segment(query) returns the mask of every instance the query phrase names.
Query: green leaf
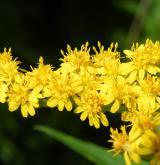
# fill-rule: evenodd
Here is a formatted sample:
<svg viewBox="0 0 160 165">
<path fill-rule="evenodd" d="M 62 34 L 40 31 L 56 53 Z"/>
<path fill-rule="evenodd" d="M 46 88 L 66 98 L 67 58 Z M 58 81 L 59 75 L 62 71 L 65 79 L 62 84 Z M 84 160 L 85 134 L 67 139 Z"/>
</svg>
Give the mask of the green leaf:
<svg viewBox="0 0 160 165">
<path fill-rule="evenodd" d="M 118 164 L 120 163 L 121 165 L 124 164 L 123 158 L 118 156 L 114 157 L 113 156 L 113 155 L 106 150 L 106 149 L 94 144 L 77 139 L 69 135 L 63 133 L 52 128 L 50 128 L 43 126 L 38 125 L 34 127 L 35 129 L 40 131 L 61 142 L 76 152 L 82 155 L 89 160 L 98 165 L 114 165 L 118 163 Z"/>
<path fill-rule="evenodd" d="M 83 141 L 61 132 L 52 128 L 46 127 L 47 126 L 36 125 L 34 128 L 34 129 L 42 132 L 62 143 L 69 147 L 71 149 L 80 154 L 95 164 L 100 165 L 115 165 L 117 164 L 124 165 L 125 163 L 122 156 L 121 155 L 113 156 L 114 155 L 110 152 L 109 152 L 104 148 L 90 142 Z M 142 164 L 143 165 L 147 165 L 147 163 L 143 161 Z"/>
</svg>

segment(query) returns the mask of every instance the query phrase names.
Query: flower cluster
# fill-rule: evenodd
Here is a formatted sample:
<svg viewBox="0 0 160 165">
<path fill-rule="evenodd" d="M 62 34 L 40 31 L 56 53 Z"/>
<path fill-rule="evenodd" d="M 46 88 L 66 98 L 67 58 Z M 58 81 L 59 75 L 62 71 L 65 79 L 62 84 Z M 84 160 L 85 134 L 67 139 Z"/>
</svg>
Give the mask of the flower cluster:
<svg viewBox="0 0 160 165">
<path fill-rule="evenodd" d="M 160 110 L 160 80 L 159 76 L 160 68 L 160 43 L 158 42 L 153 43 L 151 40 L 147 40 L 145 44 L 133 46 L 131 50 L 124 50 L 128 62 L 122 63 L 120 67 L 123 77 L 127 83 L 131 88 L 126 88 L 124 83 L 122 89 L 130 95 L 124 98 L 128 101 L 123 101 L 127 108 L 127 111 L 122 112 L 121 117 L 123 121 L 129 122 L 129 126 L 121 126 L 120 130 L 111 128 L 111 140 L 108 141 L 112 143 L 113 150 L 116 154 L 120 153 L 124 153 L 124 158 L 127 165 L 131 165 L 131 160 L 138 164 L 140 163 L 142 159 L 147 159 L 151 165 L 160 165 Z M 127 127 L 131 131 L 126 131 Z M 116 83 L 118 85 L 122 80 Z M 123 95 L 119 98 L 123 99 Z M 132 91 L 129 90 L 132 89 Z"/>
<path fill-rule="evenodd" d="M 93 126 L 98 129 L 101 124 L 108 127 L 109 123 L 105 112 L 108 111 L 114 113 L 118 112 L 124 105 L 126 108 L 121 115 L 122 120 L 130 124 L 127 126 L 121 126 L 120 130 L 111 128 L 111 140 L 109 140 L 113 145 L 113 150 L 116 154 L 123 153 L 127 165 L 130 165 L 132 161 L 139 163 L 148 156 L 151 165 L 160 164 L 160 80 L 159 76 L 160 68 L 160 42 L 155 42 L 155 43 L 148 39 L 144 44 L 136 44 L 132 46 L 131 50 L 124 50 L 125 58 L 121 56 L 121 53 L 117 51 L 118 43 L 112 43 L 109 48 L 106 49 L 99 41 L 97 47 L 95 47 L 91 50 L 88 43 L 82 45 L 80 50 L 76 49 L 78 48 L 72 49 L 68 44 L 66 52 L 61 51 L 63 58 L 59 59 L 63 62 L 57 70 L 52 65 L 45 65 L 42 57 L 39 58 L 39 62 L 37 68 L 31 67 L 31 71 L 25 71 L 19 67 L 20 62 L 15 59 L 11 56 L 11 49 L 5 49 L 0 55 L 0 102 L 3 103 L 7 102 L 9 111 L 14 111 L 20 109 L 23 117 L 34 116 L 37 108 L 40 106 L 40 102 L 45 98 L 47 107 L 58 107 L 57 110 L 62 111 L 65 109 L 80 114 L 81 121 L 88 119 L 90 126 Z M 126 127 L 131 131 L 126 130 Z"/>
</svg>

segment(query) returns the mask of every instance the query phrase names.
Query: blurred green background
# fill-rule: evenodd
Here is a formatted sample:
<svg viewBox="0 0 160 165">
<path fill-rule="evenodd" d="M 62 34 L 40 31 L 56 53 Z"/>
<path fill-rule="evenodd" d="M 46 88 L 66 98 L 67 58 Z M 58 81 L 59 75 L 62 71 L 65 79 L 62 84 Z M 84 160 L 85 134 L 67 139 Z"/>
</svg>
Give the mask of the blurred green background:
<svg viewBox="0 0 160 165">
<path fill-rule="evenodd" d="M 71 47 L 80 46 L 88 40 L 91 46 L 96 45 L 98 40 L 107 47 L 112 42 L 119 42 L 119 50 L 126 48 L 130 48 L 134 41 L 144 42 L 148 38 L 154 40 L 159 40 L 160 32 L 160 0 L 111 0 L 63 0 L 46 1 L 38 0 L 17 1 L 15 0 L 0 0 L 0 48 L 2 52 L 4 47 L 12 47 L 13 56 L 18 58 L 22 62 L 21 67 L 29 69 L 30 65 L 37 66 L 39 56 L 44 56 L 46 63 L 52 64 L 57 68 L 60 63 L 58 59 L 61 57 L 60 53 L 60 49 L 65 50 L 67 44 L 71 44 Z M 44 135 L 37 132 L 32 129 L 33 125 L 38 124 L 43 124 L 60 130 L 81 139 L 90 141 L 97 144 L 108 147 L 109 129 L 103 127 L 97 130 L 88 126 L 88 121 L 84 122 L 80 121 L 79 116 L 72 113 L 65 112 L 58 112 L 57 109 L 42 108 L 37 110 L 36 116 L 23 119 L 19 111 L 12 113 L 8 111 L 7 105 L 0 103 L 0 164 L 11 165 L 26 165 L 30 164 L 41 165 L 52 164 L 61 165 L 65 164 L 74 165 L 90 165 L 91 163 L 61 144 Z M 119 127 L 120 123 L 120 115 L 107 114 L 112 127 Z"/>
</svg>

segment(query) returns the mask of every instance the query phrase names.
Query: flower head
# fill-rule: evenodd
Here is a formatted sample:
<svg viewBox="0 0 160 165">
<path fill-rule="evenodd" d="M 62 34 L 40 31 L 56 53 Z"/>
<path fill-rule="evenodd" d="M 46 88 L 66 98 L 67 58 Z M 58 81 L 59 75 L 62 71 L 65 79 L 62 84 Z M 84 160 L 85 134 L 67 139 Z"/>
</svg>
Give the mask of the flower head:
<svg viewBox="0 0 160 165">
<path fill-rule="evenodd" d="M 134 82 L 138 77 L 140 80 L 144 78 L 146 72 L 153 74 L 155 74 L 158 72 L 160 72 L 160 68 L 158 67 L 160 62 L 160 43 L 158 42 L 153 43 L 151 40 L 146 40 L 146 43 L 144 44 L 139 45 L 138 43 L 135 45 L 133 45 L 131 50 L 124 50 L 125 55 L 132 61 L 125 63 L 124 62 L 121 66 L 122 72 L 124 75 L 128 75 L 129 73 L 128 80 L 130 83 Z"/>
<path fill-rule="evenodd" d="M 44 90 L 44 95 L 49 98 L 47 102 L 47 105 L 50 107 L 56 107 L 58 104 L 58 110 L 61 111 L 65 108 L 64 107 L 69 111 L 73 110 L 72 109 L 72 104 L 71 97 L 75 96 L 75 94 L 80 92 L 82 89 L 81 83 L 75 74 L 71 74 L 63 72 L 63 74 L 61 71 L 57 70 L 58 71 L 53 72 L 52 76 L 50 80 Z"/>
<path fill-rule="evenodd" d="M 152 76 L 148 75 L 146 78 L 140 81 L 139 82 L 140 88 L 141 86 L 141 91 L 137 100 L 137 103 L 139 107 L 139 109 L 145 109 L 147 111 L 150 109 L 158 109 L 160 104 L 160 79 L 154 76 Z"/>
<path fill-rule="evenodd" d="M 108 104 L 113 103 L 113 104 L 110 111 L 113 113 L 117 112 L 119 109 L 121 104 L 125 104 L 127 108 L 134 108 L 136 103 L 136 97 L 138 94 L 139 89 L 138 86 L 134 85 L 129 85 L 124 77 L 120 76 L 119 75 L 116 79 L 106 82 L 107 83 L 106 85 L 104 84 L 100 85 L 102 86 L 101 90 L 104 92 L 106 89 L 106 97 L 108 101 Z"/>
<path fill-rule="evenodd" d="M 50 65 L 44 65 L 43 58 L 44 57 L 40 57 L 39 59 L 39 63 L 38 68 L 32 68 L 32 71 L 31 72 L 27 72 L 26 75 L 25 79 L 30 83 L 28 85 L 30 89 L 31 87 L 32 89 L 36 87 L 41 88 L 43 92 L 43 88 L 47 85 L 50 78 L 52 74 L 52 66 Z"/>
<path fill-rule="evenodd" d="M 98 91 L 89 90 L 80 94 L 75 100 L 76 103 L 78 107 L 75 109 L 75 113 L 81 113 L 80 119 L 83 121 L 88 117 L 89 123 L 90 126 L 94 126 L 95 128 L 99 128 L 100 126 L 100 121 L 104 126 L 108 126 L 108 121 L 105 115 L 102 110 L 102 108 L 105 104 L 105 96 L 101 93 L 96 92 Z"/>
<path fill-rule="evenodd" d="M 79 51 L 76 47 L 73 51 L 69 45 L 67 45 L 67 51 L 66 55 L 61 49 L 62 56 L 63 54 L 63 59 L 59 59 L 64 62 L 60 65 L 64 67 L 65 67 L 66 64 L 68 68 L 69 64 L 72 69 L 74 66 L 75 70 L 79 71 L 81 67 L 89 67 L 87 66 L 91 65 L 91 61 L 90 58 L 91 58 L 89 53 L 90 49 L 88 49 L 88 42 L 85 43 L 87 44 L 82 45 L 80 50 Z"/>
<path fill-rule="evenodd" d="M 146 134 L 143 134 L 142 139 L 140 145 L 139 143 L 138 153 L 143 156 L 147 156 L 151 158 L 150 163 L 152 165 L 160 165 L 160 136 L 152 131 L 150 130 L 149 130 L 144 133 Z"/>
<path fill-rule="evenodd" d="M 25 75 L 21 74 L 22 75 L 18 75 L 15 77 L 15 81 L 10 85 L 8 93 L 8 97 L 7 101 L 9 106 L 9 111 L 14 111 L 18 109 L 20 105 L 22 115 L 23 117 L 27 117 L 29 113 L 29 115 L 34 116 L 35 114 L 35 108 L 38 108 L 39 106 L 39 100 L 37 99 L 41 98 L 40 89 L 38 88 L 31 89 L 27 86 L 28 82 L 26 82 L 25 77 Z"/>
<path fill-rule="evenodd" d="M 0 53 L 0 81 L 2 81 L 9 85 L 14 78 L 14 77 L 18 72 L 18 64 L 21 62 L 12 59 L 11 53 L 11 49 L 8 50 L 8 52 L 6 48 L 5 48 L 3 53 Z"/>
<path fill-rule="evenodd" d="M 120 53 L 116 50 L 118 46 L 117 42 L 115 45 L 113 42 L 107 50 L 105 50 L 103 45 L 99 44 L 101 43 L 99 41 L 98 44 L 99 51 L 97 51 L 95 47 L 93 48 L 96 54 L 93 57 L 93 61 L 95 69 L 96 68 L 98 73 L 104 75 L 111 77 L 114 77 L 118 75 L 119 73 L 120 57 Z"/>
<path fill-rule="evenodd" d="M 116 128 L 115 130 L 112 128 L 110 129 L 111 133 L 110 137 L 111 136 L 112 139 L 108 141 L 112 143 L 113 143 L 113 147 L 112 151 L 113 151 L 117 154 L 122 153 L 124 154 L 124 158 L 127 165 L 131 165 L 131 160 L 132 160 L 137 163 L 140 163 L 141 161 L 141 159 L 137 151 L 137 147 L 140 142 L 140 132 L 138 131 L 133 127 L 131 129 L 128 135 L 125 126 L 121 126 L 121 130 L 120 134 Z"/>
</svg>

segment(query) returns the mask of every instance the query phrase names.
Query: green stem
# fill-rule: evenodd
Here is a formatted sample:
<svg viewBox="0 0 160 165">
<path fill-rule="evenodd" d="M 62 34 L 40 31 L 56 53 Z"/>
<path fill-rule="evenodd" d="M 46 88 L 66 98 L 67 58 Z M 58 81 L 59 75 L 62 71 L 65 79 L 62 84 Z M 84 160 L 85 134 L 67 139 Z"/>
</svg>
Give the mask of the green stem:
<svg viewBox="0 0 160 165">
<path fill-rule="evenodd" d="M 151 4 L 152 0 L 141 0 L 138 7 L 135 15 L 133 19 L 132 23 L 130 27 L 126 41 L 126 45 L 129 45 L 137 40 L 139 36 L 141 31 L 142 31 L 144 25 L 144 21 L 147 15 L 149 8 Z"/>
</svg>

